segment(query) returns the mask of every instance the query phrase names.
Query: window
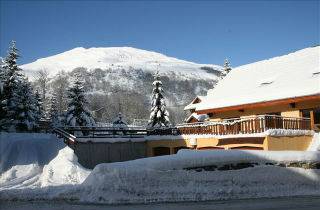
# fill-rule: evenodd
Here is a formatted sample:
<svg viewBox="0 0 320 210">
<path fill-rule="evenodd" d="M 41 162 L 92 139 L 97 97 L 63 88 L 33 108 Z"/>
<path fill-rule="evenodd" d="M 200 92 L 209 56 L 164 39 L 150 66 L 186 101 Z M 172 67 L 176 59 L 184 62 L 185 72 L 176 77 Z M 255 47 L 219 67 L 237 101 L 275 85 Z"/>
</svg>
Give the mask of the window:
<svg viewBox="0 0 320 210">
<path fill-rule="evenodd" d="M 300 110 L 302 117 L 309 118 L 311 118 L 312 117 L 311 112 L 313 112 L 313 120 L 314 124 L 320 124 L 320 107 L 316 107 L 318 108 L 310 109 L 306 109 Z"/>
<path fill-rule="evenodd" d="M 305 110 L 300 110 L 302 117 L 306 118 L 310 118 L 310 113 L 311 109 L 303 109 Z"/>
</svg>

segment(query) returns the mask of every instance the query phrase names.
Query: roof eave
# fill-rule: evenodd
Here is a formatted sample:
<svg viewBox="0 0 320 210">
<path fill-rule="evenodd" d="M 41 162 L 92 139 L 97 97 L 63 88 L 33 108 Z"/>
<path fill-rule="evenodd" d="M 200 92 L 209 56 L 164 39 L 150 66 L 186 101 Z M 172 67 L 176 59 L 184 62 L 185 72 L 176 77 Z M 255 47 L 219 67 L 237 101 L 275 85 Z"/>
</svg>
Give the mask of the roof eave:
<svg viewBox="0 0 320 210">
<path fill-rule="evenodd" d="M 299 102 L 309 100 L 320 100 L 320 93 L 318 94 L 310 95 L 295 97 L 290 98 L 280 99 L 269 101 L 265 101 L 253 103 L 245 104 L 238 105 L 225 107 L 213 108 L 196 109 L 196 113 L 199 114 L 203 114 L 216 112 L 220 112 L 245 109 L 251 108 L 264 107 L 268 106 L 284 104 L 291 103 Z"/>
</svg>

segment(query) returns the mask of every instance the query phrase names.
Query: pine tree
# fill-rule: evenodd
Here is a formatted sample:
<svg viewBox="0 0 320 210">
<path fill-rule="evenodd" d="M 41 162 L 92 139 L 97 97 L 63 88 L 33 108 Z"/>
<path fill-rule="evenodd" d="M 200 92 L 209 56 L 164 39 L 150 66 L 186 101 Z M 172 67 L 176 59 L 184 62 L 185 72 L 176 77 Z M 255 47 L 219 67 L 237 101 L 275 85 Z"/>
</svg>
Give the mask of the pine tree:
<svg viewBox="0 0 320 210">
<path fill-rule="evenodd" d="M 4 129 L 3 127 L 5 120 L 6 113 L 4 109 L 4 104 L 3 100 L 5 99 L 4 96 L 4 79 L 5 71 L 3 67 L 4 63 L 3 59 L 1 57 L 0 60 L 0 131 Z"/>
<path fill-rule="evenodd" d="M 37 89 L 35 95 L 35 104 L 36 108 L 35 117 L 37 122 L 38 122 L 42 119 L 44 118 L 44 110 L 42 98 L 39 93 Z"/>
<path fill-rule="evenodd" d="M 152 99 L 152 105 L 149 123 L 148 125 L 151 127 L 166 127 L 170 125 L 169 114 L 169 113 L 166 109 L 166 105 L 164 99 L 162 86 L 162 82 L 160 81 L 160 77 L 158 71 L 154 77 L 154 81 L 152 85 L 154 86 L 152 94 L 153 94 Z"/>
<path fill-rule="evenodd" d="M 230 64 L 228 60 L 229 59 L 225 59 L 224 64 L 223 68 L 224 66 L 224 68 L 220 75 L 220 79 L 219 77 L 220 80 L 224 78 L 232 69 L 230 66 Z"/>
<path fill-rule="evenodd" d="M 3 89 L 1 99 L 2 110 L 1 117 L 2 119 L 1 126 L 3 130 L 4 128 L 14 130 L 15 123 L 18 117 L 17 113 L 19 108 L 18 104 L 21 99 L 19 97 L 21 96 L 17 93 L 22 90 L 20 90 L 21 86 L 24 82 L 24 77 L 21 70 L 17 64 L 17 60 L 19 56 L 18 51 L 15 45 L 15 41 L 12 41 L 11 45 L 9 48 L 8 54 L 4 61 L 2 77 L 3 83 Z"/>
<path fill-rule="evenodd" d="M 68 91 L 68 100 L 69 98 L 68 109 L 66 115 L 66 124 L 69 126 L 94 126 L 95 124 L 94 120 L 91 115 L 89 111 L 86 107 L 88 103 L 85 97 L 85 93 L 83 85 L 83 82 L 81 81 L 79 76 L 76 76 L 76 79 L 73 85 Z"/>
<path fill-rule="evenodd" d="M 50 108 L 48 116 L 49 116 L 51 123 L 51 127 L 54 128 L 60 127 L 62 125 L 59 118 L 58 104 L 57 103 L 56 94 L 54 93 L 51 98 L 50 103 Z"/>
<path fill-rule="evenodd" d="M 34 130 L 38 128 L 37 115 L 36 99 L 34 95 L 33 94 L 32 88 L 30 82 L 25 78 L 18 84 L 19 88 L 16 94 L 16 98 L 15 102 L 16 106 L 15 112 L 11 119 L 12 119 L 10 126 L 11 126 L 9 130 L 14 131 L 14 130 L 21 131 L 29 131 Z"/>
</svg>

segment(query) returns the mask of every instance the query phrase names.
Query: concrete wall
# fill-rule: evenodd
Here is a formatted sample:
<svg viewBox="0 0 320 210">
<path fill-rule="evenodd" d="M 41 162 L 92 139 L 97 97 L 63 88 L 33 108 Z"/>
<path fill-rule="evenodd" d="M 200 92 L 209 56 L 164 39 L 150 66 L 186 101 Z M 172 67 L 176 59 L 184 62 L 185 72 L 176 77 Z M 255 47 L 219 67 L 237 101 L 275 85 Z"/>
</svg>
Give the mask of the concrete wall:
<svg viewBox="0 0 320 210">
<path fill-rule="evenodd" d="M 75 146 L 74 151 L 78 158 L 80 164 L 85 167 L 91 169 L 98 164 L 103 163 L 113 162 L 117 162 L 131 160 L 146 157 L 146 153 L 147 149 L 146 146 L 146 142 L 135 142 L 127 141 L 129 142 L 106 143 L 107 142 L 101 143 L 77 143 Z"/>
<path fill-rule="evenodd" d="M 78 157 L 80 164 L 87 168 L 93 168 L 98 164 L 103 163 L 124 161 L 147 157 L 155 156 L 155 149 L 164 148 L 172 154 L 175 154 L 180 148 L 193 148 L 188 137 L 184 139 L 181 136 L 181 139 L 171 140 L 166 139 L 150 140 L 143 142 L 130 142 L 132 141 L 125 142 L 109 143 L 105 142 L 93 143 L 77 143 L 74 148 L 75 153 Z M 307 149 L 312 139 L 312 136 L 297 136 L 291 137 L 283 136 L 279 137 L 268 136 L 264 137 L 257 137 L 235 138 L 222 139 L 212 138 L 197 138 L 197 149 L 201 150 L 204 149 L 246 149 L 269 150 L 292 150 L 303 151 Z"/>
</svg>

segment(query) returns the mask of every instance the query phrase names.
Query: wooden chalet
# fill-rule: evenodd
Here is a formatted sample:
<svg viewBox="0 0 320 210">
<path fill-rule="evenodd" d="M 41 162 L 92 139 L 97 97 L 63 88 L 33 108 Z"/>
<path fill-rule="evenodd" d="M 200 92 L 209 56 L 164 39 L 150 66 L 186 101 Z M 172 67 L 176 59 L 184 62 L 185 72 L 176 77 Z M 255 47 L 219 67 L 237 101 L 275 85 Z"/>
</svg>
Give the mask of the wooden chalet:
<svg viewBox="0 0 320 210">
<path fill-rule="evenodd" d="M 320 128 L 320 46 L 308 48 L 286 55 L 234 68 L 212 89 L 208 91 L 207 96 L 198 96 L 184 109 L 191 114 L 184 124 L 169 128 L 149 130 L 143 127 L 135 128 L 130 127 L 126 128 L 68 128 L 56 130 L 57 134 L 65 139 L 66 144 L 73 148 L 78 156 L 81 164 L 92 169 L 98 163 L 121 161 L 153 156 L 175 154 L 182 148 L 228 150 L 234 149 L 249 150 L 307 150 L 314 138 L 313 137 L 314 132 L 318 132 Z M 72 135 L 77 129 L 86 135 L 77 137 Z M 205 120 L 200 120 L 196 117 L 206 115 Z"/>
</svg>

